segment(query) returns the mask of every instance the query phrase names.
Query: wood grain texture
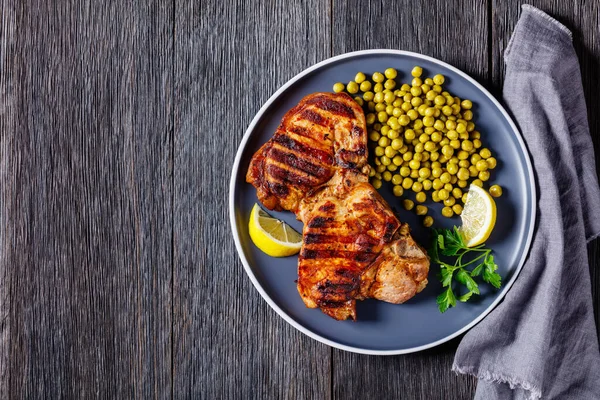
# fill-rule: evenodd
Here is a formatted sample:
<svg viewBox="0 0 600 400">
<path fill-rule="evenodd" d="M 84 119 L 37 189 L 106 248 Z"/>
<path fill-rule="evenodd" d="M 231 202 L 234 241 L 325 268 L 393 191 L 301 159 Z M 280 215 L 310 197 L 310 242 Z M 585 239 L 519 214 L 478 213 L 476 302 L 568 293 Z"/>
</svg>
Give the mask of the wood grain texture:
<svg viewBox="0 0 600 400">
<path fill-rule="evenodd" d="M 138 4 L 69 1 L 53 2 L 4 1 L 2 9 L 2 70 L 0 74 L 2 137 L 2 233 L 0 254 L 2 351 L 8 346 L 10 370 L 2 369 L 2 398 L 131 398 L 167 397 L 171 391 L 171 335 L 172 149 L 172 87 L 171 82 L 172 6 L 153 2 Z"/>
<path fill-rule="evenodd" d="M 176 0 L 175 30 L 175 130 L 174 183 L 174 398 L 239 399 L 327 399 L 330 395 L 330 349 L 300 333 L 283 321 L 262 299 L 247 277 L 236 253 L 229 225 L 228 210 L 229 179 L 236 150 L 246 128 L 263 103 L 285 82 L 305 68 L 329 56 L 330 51 L 329 3 L 316 0 L 285 2 L 256 2 L 251 6 L 244 1 L 204 2 Z"/>
<path fill-rule="evenodd" d="M 444 61 L 464 71 L 486 85 L 489 79 L 487 0 L 470 0 L 466 1 L 456 0 L 413 1 L 405 0 L 364 1 L 356 0 L 346 1 L 334 0 L 333 5 L 333 20 L 332 39 L 334 55 L 351 51 L 366 49 L 386 48 L 412 51 L 428 55 Z"/>
<path fill-rule="evenodd" d="M 522 0 L 344 1 L 270 1 L 156 0 L 125 2 L 0 0 L 0 329 L 0 398 L 86 398 L 331 399 L 364 398 L 469 399 L 474 395 L 475 379 L 450 372 L 457 340 L 421 353 L 392 357 L 363 356 L 331 349 L 294 330 L 271 310 L 250 283 L 236 254 L 228 223 L 228 185 L 233 157 L 246 127 L 268 97 L 296 73 L 332 55 L 367 48 L 398 48 L 431 55 L 462 69 L 499 95 L 504 71 L 502 55 L 520 12 Z M 600 118 L 594 108 L 600 101 L 600 41 L 599 34 L 600 3 L 593 1 L 529 0 L 572 28 L 581 66 L 595 152 L 600 155 Z M 597 323 L 600 315 L 600 246 L 597 240 L 589 249 Z"/>
<path fill-rule="evenodd" d="M 530 4 L 540 9 L 556 19 L 572 31 L 573 35 L 573 43 L 580 63 L 584 93 L 588 110 L 588 120 L 596 157 L 597 172 L 600 177 L 600 115 L 597 110 L 600 103 L 600 80 L 597 75 L 600 68 L 600 2 L 590 0 L 567 2 L 560 0 L 515 0 L 505 1 L 493 0 L 492 30 L 493 36 L 492 56 L 493 63 L 492 68 L 494 86 L 502 88 L 505 67 L 503 55 L 520 13 L 522 4 Z M 596 326 L 600 327 L 600 239 L 596 239 L 588 245 L 588 253 L 592 286 Z"/>
<path fill-rule="evenodd" d="M 486 0 L 417 2 L 404 0 L 400 1 L 366 2 L 354 1 L 334 1 L 333 54 L 369 48 L 388 48 L 414 51 L 432 56 L 447 62 L 465 71 L 484 84 L 489 84 L 488 33 L 488 13 Z M 458 376 L 450 370 L 458 340 L 441 347 L 414 355 L 390 357 L 372 357 L 337 351 L 333 351 L 333 388 L 334 398 L 369 398 L 376 392 L 383 398 L 387 398 L 404 395 L 412 399 L 472 399 L 475 387 L 475 379 L 468 376 Z"/>
<path fill-rule="evenodd" d="M 9 5 L 6 0 L 2 0 L 0 4 L 0 183 L 0 234 L 0 398 L 8 398 L 10 393 L 9 381 L 10 377 L 10 320 L 11 298 L 10 283 L 11 265 L 6 261 L 4 256 L 10 247 L 11 243 L 7 228 L 12 214 L 12 205 L 10 201 L 12 189 L 15 185 L 15 176 L 10 170 L 9 155 L 10 151 L 12 134 L 11 129 L 17 124 L 16 119 L 15 94 L 10 75 L 4 71 L 10 71 L 16 50 L 15 46 L 16 14 L 13 5 Z"/>
</svg>

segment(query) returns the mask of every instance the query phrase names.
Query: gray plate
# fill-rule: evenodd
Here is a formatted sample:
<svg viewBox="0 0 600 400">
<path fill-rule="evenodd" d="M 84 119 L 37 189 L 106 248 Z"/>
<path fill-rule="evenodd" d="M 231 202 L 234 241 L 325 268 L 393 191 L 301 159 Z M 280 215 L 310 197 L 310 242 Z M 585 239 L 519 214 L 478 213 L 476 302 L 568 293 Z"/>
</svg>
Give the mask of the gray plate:
<svg viewBox="0 0 600 400">
<path fill-rule="evenodd" d="M 233 234 L 238 252 L 246 271 L 256 288 L 274 310 L 296 328 L 315 339 L 332 346 L 349 351 L 371 354 L 398 354 L 418 351 L 443 343 L 464 332 L 477 323 L 499 303 L 517 277 L 528 251 L 535 221 L 535 188 L 532 171 L 526 148 L 516 127 L 500 104 L 481 86 L 467 75 L 446 63 L 415 53 L 391 50 L 370 50 L 345 54 L 324 61 L 302 72 L 277 91 L 260 110 L 248 128 L 239 147 L 232 173 L 230 189 L 230 215 Z M 272 136 L 285 112 L 298 103 L 305 95 L 319 91 L 330 91 L 334 82 L 350 82 L 358 70 L 369 74 L 392 66 L 399 71 L 398 82 L 410 82 L 410 72 L 414 65 L 421 65 L 428 77 L 441 72 L 446 78 L 445 88 L 454 95 L 472 100 L 477 129 L 481 132 L 484 146 L 489 147 L 498 159 L 498 168 L 492 172 L 491 180 L 504 188 L 504 195 L 497 199 L 498 215 L 496 227 L 487 243 L 493 250 L 504 283 L 502 290 L 495 290 L 487 285 L 481 285 L 482 293 L 466 304 L 462 303 L 442 314 L 437 310 L 436 297 L 442 289 L 436 275 L 439 271 L 438 265 L 432 265 L 428 285 L 424 291 L 402 305 L 395 305 L 373 300 L 357 302 L 357 321 L 336 321 L 316 309 L 306 309 L 296 289 L 297 269 L 297 257 L 278 259 L 267 256 L 256 248 L 249 237 L 247 224 L 252 206 L 257 202 L 255 189 L 244 181 L 251 156 Z M 401 210 L 399 199 L 391 195 L 391 184 L 385 184 L 380 192 L 393 208 L 398 210 L 402 221 L 410 223 L 414 237 L 421 244 L 428 245 L 430 230 L 423 227 L 414 213 Z M 460 218 L 447 219 L 440 216 L 441 205 L 429 202 L 436 227 L 449 227 L 460 224 Z M 271 212 L 275 216 L 285 221 L 301 232 L 302 226 L 290 212 Z"/>
</svg>

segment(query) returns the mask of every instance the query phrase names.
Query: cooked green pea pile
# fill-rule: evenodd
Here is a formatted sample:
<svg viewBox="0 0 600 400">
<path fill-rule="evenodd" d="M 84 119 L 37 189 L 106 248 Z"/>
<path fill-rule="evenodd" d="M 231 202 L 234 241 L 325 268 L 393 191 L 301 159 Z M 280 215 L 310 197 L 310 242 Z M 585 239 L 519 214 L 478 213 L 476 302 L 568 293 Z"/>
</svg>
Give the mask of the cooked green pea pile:
<svg viewBox="0 0 600 400">
<path fill-rule="evenodd" d="M 346 84 L 336 83 L 333 87 L 334 92 L 348 91 L 365 111 L 374 164 L 370 172 L 371 182 L 376 189 L 382 188 L 382 181 L 391 182 L 394 195 L 398 197 L 406 196 L 408 191 L 414 192 L 416 203 L 424 203 L 430 198 L 435 202 L 443 203 L 442 216 L 449 217 L 461 214 L 468 186 L 474 184 L 482 187 L 490 178 L 490 171 L 496 167 L 497 162 L 490 150 L 484 147 L 473 120 L 472 102 L 452 95 L 442 88 L 446 78 L 441 74 L 422 79 L 423 69 L 416 65 L 411 72 L 412 82 L 399 85 L 396 80 L 398 73 L 394 68 L 372 74 L 370 81 L 365 73 L 358 71 L 354 80 Z M 404 198 L 403 203 L 406 210 L 414 209 L 417 214 L 424 216 L 423 224 L 428 227 L 433 224 L 433 217 L 427 216 L 428 208 L 420 204 L 416 206 L 412 200 Z M 496 197 L 503 193 L 499 185 L 493 185 L 490 191 Z"/>
</svg>

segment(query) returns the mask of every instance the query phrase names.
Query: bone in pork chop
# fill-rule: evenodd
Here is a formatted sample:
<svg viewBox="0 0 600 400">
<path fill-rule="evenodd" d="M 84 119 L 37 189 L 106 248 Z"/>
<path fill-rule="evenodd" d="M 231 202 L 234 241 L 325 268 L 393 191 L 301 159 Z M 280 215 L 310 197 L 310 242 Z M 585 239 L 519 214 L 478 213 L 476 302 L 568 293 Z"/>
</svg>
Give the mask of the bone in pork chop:
<svg viewBox="0 0 600 400">
<path fill-rule="evenodd" d="M 411 298 L 426 286 L 429 263 L 427 255 L 410 236 L 408 225 L 401 223 L 384 200 L 368 182 L 367 137 L 364 112 L 348 94 L 316 93 L 307 96 L 296 106 L 286 113 L 274 135 L 252 158 L 246 180 L 256 187 L 259 201 L 270 210 L 290 210 L 303 222 L 303 245 L 299 256 L 298 277 L 298 290 L 307 307 L 320 309 L 335 319 L 356 319 L 356 300 L 372 298 L 398 304 Z"/>
</svg>

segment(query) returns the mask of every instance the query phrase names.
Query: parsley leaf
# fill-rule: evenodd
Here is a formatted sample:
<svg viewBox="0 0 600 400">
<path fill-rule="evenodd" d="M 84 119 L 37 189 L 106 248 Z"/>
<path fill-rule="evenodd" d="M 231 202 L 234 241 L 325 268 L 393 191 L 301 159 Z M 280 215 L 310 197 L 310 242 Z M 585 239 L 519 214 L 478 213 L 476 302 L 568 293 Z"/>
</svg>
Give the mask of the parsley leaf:
<svg viewBox="0 0 600 400">
<path fill-rule="evenodd" d="M 442 230 L 442 234 L 445 245 L 441 252 L 444 255 L 448 256 L 452 256 L 457 255 L 460 250 L 466 248 L 459 233 L 456 231 L 446 229 Z"/>
<path fill-rule="evenodd" d="M 484 261 L 483 280 L 496 288 L 500 288 L 501 284 L 501 276 L 495 272 L 498 268 L 497 264 L 495 264 L 493 255 L 488 255 Z"/>
<path fill-rule="evenodd" d="M 449 287 L 437 297 L 436 301 L 438 305 L 439 311 L 443 314 L 448 308 L 453 307 L 456 305 L 456 299 L 453 292 L 451 287 Z"/>
<path fill-rule="evenodd" d="M 474 294 L 480 295 L 479 285 L 474 278 L 481 276 L 482 280 L 496 288 L 501 288 L 501 277 L 497 272 L 498 266 L 495 262 L 491 250 L 482 245 L 472 248 L 467 247 L 458 229 L 454 227 L 453 229 L 433 229 L 433 238 L 431 246 L 428 252 L 432 261 L 440 265 L 440 272 L 439 277 L 443 287 L 446 288 L 437 298 L 438 309 L 443 313 L 456 305 L 457 296 L 459 301 L 464 302 L 468 301 Z M 455 295 L 455 289 L 459 294 L 461 285 L 467 290 L 463 295 Z M 477 265 L 472 269 L 472 265 Z"/>
<path fill-rule="evenodd" d="M 457 273 L 456 277 L 457 281 L 458 281 L 466 286 L 469 291 L 476 294 L 480 294 L 479 290 L 478 285 L 473 279 L 467 271 L 461 268 Z"/>
<path fill-rule="evenodd" d="M 484 266 L 484 263 L 481 263 L 471 271 L 471 275 L 472 277 L 476 277 L 480 275 L 483 270 Z"/>
<path fill-rule="evenodd" d="M 470 291 L 466 293 L 458 298 L 459 301 L 462 302 L 467 302 L 473 294 L 474 293 Z"/>
<path fill-rule="evenodd" d="M 453 276 L 453 271 L 448 269 L 449 268 L 441 268 L 440 272 L 441 274 L 441 279 L 442 285 L 443 287 L 447 287 L 451 285 L 452 280 Z"/>
</svg>

